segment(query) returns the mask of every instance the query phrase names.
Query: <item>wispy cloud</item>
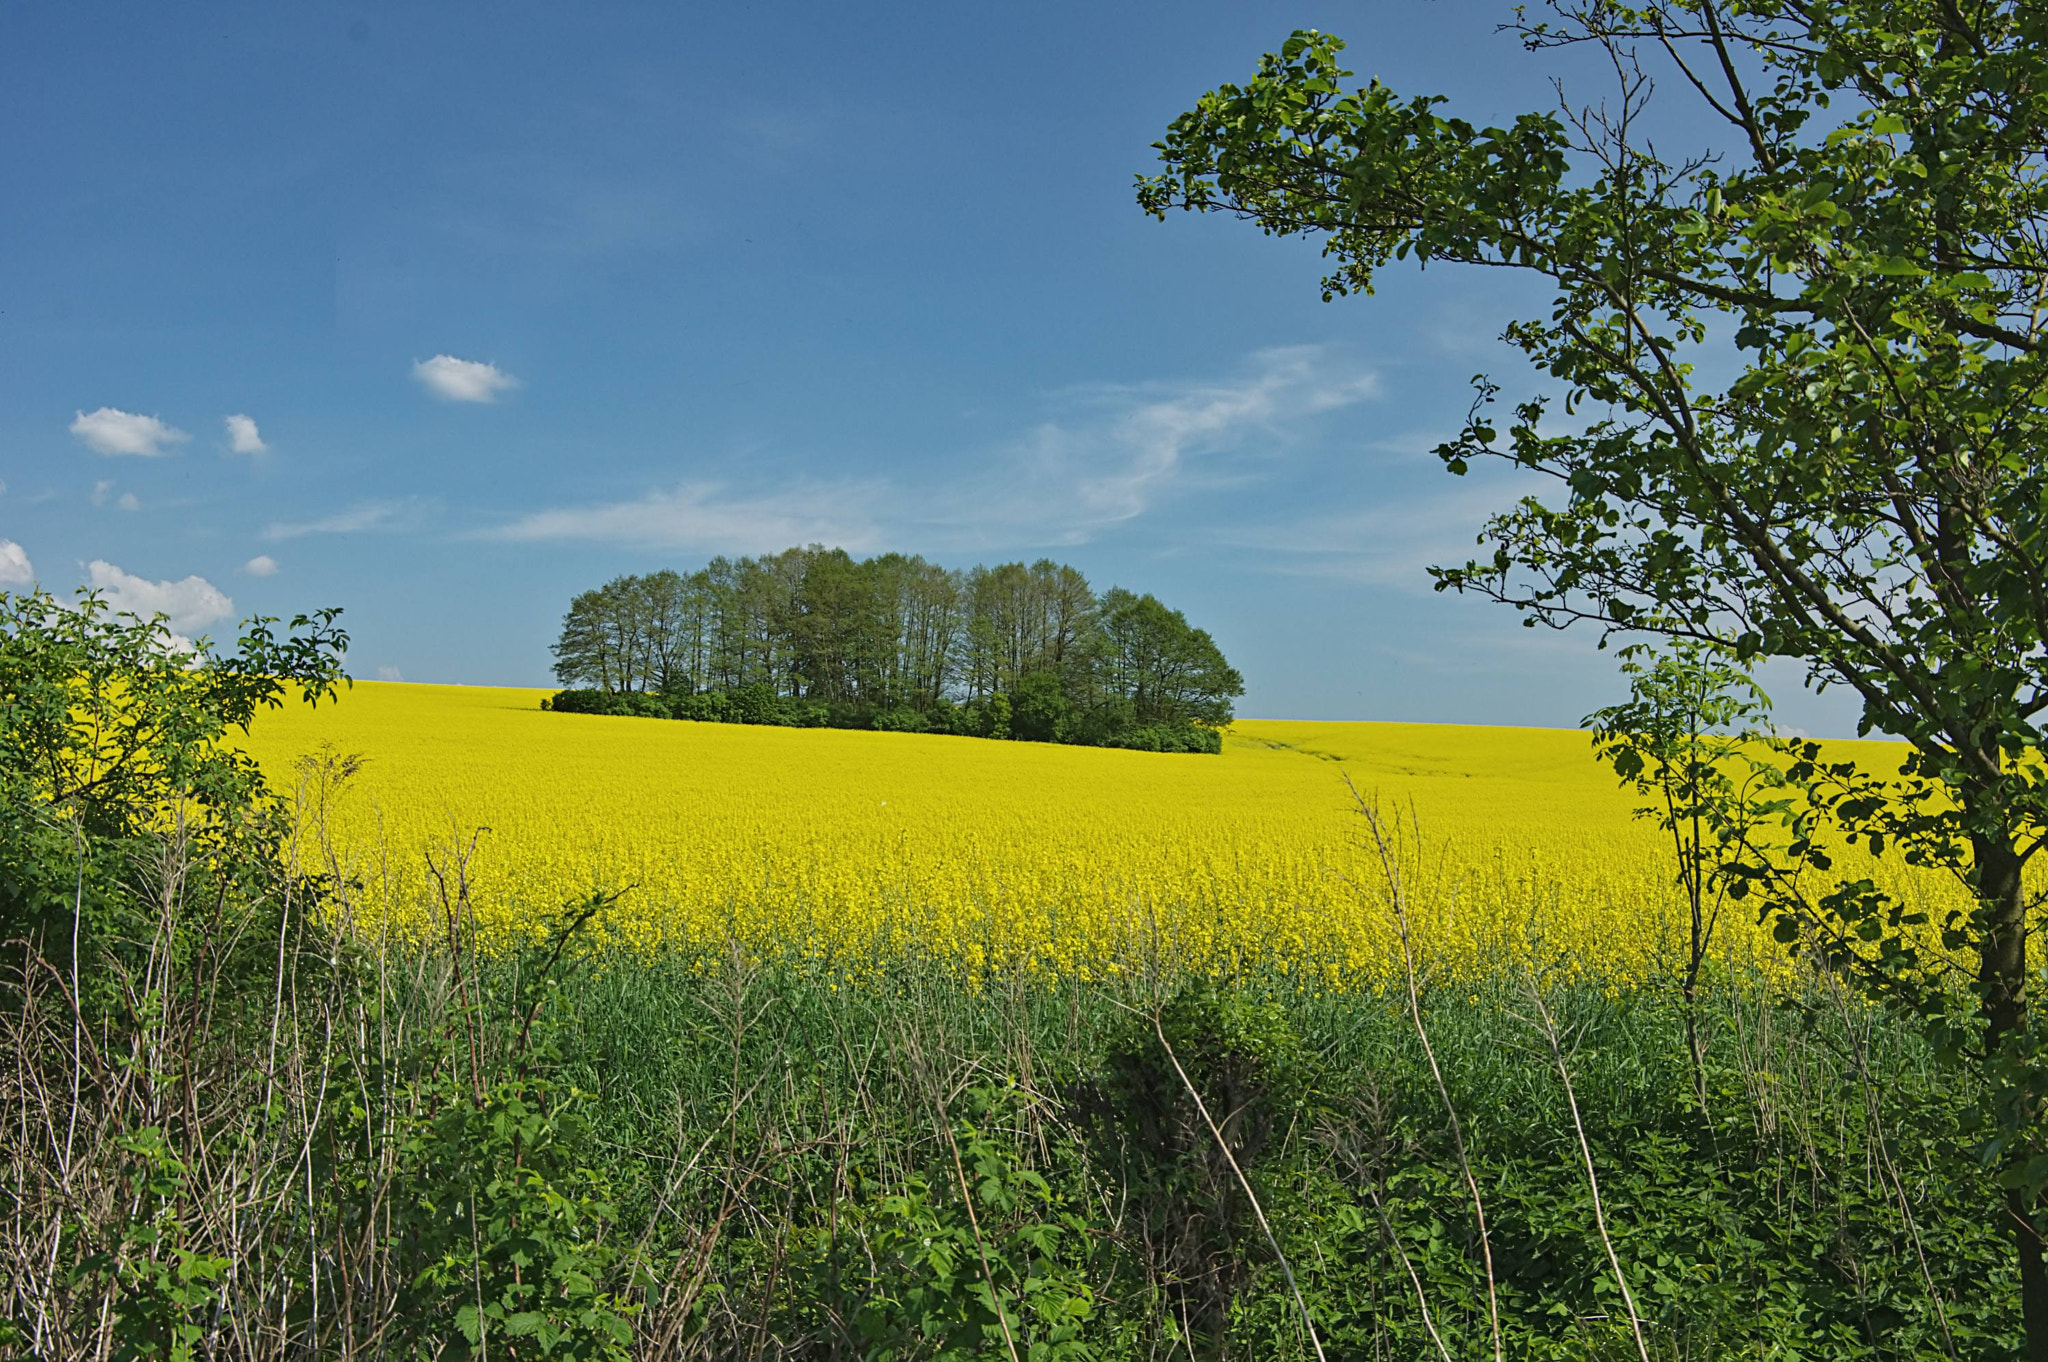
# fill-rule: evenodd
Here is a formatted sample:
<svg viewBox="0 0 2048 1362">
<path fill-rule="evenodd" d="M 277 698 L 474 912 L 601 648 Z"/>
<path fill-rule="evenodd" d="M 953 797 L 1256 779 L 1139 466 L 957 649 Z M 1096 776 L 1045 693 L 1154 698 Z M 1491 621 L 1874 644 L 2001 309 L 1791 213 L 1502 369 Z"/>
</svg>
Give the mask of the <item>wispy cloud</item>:
<svg viewBox="0 0 2048 1362">
<path fill-rule="evenodd" d="M 0 538 L 0 587 L 12 587 L 29 586 L 35 582 L 35 574 L 27 553 L 20 544 L 9 539 Z"/>
<path fill-rule="evenodd" d="M 1445 427 L 1414 428 L 1366 438 L 1358 446 L 1360 450 L 1408 464 L 1438 464 L 1434 451 L 1441 445 L 1455 438 L 1457 430 Z"/>
<path fill-rule="evenodd" d="M 1028 477 L 1024 495 L 1004 498 L 1010 510 L 1066 527 L 1066 538 L 1084 538 L 1096 530 L 1136 518 L 1179 489 L 1232 482 L 1250 465 L 1290 443 L 1305 420 L 1376 397 L 1381 387 L 1377 374 L 1346 363 L 1327 346 L 1302 346 L 1263 350 L 1252 355 L 1245 372 L 1231 379 L 1134 385 L 1095 385 L 1065 394 L 1072 413 L 1039 426 L 1018 449 Z"/>
<path fill-rule="evenodd" d="M 230 452 L 237 454 L 256 455 L 267 452 L 269 447 L 261 437 L 257 424 L 252 418 L 245 414 L 231 414 L 223 419 L 230 443 Z"/>
<path fill-rule="evenodd" d="M 1461 563 L 1474 555 L 1476 534 L 1489 516 L 1512 506 L 1520 492 L 1506 477 L 1475 477 L 1432 493 L 1413 494 L 1359 507 L 1320 510 L 1294 517 L 1225 525 L 1208 534 L 1210 543 L 1257 552 L 1264 570 L 1290 575 L 1325 577 L 1359 584 L 1426 589 L 1432 585 L 1426 570 L 1431 566 Z"/>
<path fill-rule="evenodd" d="M 68 429 L 82 444 L 100 454 L 157 457 L 170 452 L 166 447 L 188 442 L 191 437 L 154 416 L 132 413 L 109 407 L 102 407 L 90 413 L 78 411 Z"/>
<path fill-rule="evenodd" d="M 632 499 L 537 510 L 480 533 L 477 537 L 526 542 L 579 540 L 717 552 L 756 552 L 813 540 L 856 549 L 908 543 L 955 549 L 1074 543 L 1091 539 L 1182 495 L 1234 485 L 1261 476 L 1307 434 L 1318 416 L 1374 398 L 1380 380 L 1330 347 L 1292 347 L 1255 352 L 1235 376 L 1214 380 L 1078 387 L 1050 396 L 1056 415 L 1027 432 L 954 457 L 948 477 L 908 486 L 882 477 L 763 490 L 705 478 L 651 491 Z"/>
<path fill-rule="evenodd" d="M 152 580 L 134 575 L 102 559 L 88 563 L 89 585 L 100 592 L 114 609 L 147 618 L 157 614 L 167 615 L 167 626 L 180 641 L 209 625 L 231 617 L 235 608 L 231 599 L 205 579 L 194 574 L 178 580 Z"/>
<path fill-rule="evenodd" d="M 413 376 L 434 396 L 447 401 L 473 403 L 492 403 L 502 393 L 518 387 L 520 381 L 489 363 L 462 359 L 443 353 L 413 365 Z"/>
<path fill-rule="evenodd" d="M 258 555 L 245 562 L 240 570 L 243 574 L 254 577 L 265 578 L 275 575 L 279 566 L 275 559 L 269 555 Z"/>
<path fill-rule="evenodd" d="M 95 507 L 103 507 L 111 504 L 120 510 L 130 512 L 138 510 L 141 504 L 134 492 L 123 492 L 117 498 L 114 494 L 116 483 L 110 479 L 95 480 L 90 496 L 90 503 Z"/>
<path fill-rule="evenodd" d="M 415 528 L 425 521 L 435 508 L 433 502 L 417 497 L 403 499 L 366 502 L 320 518 L 297 522 L 275 522 L 265 527 L 261 534 L 265 540 L 280 541 L 321 534 L 345 534 L 392 531 Z"/>
<path fill-rule="evenodd" d="M 817 484 L 757 495 L 734 495 L 721 483 L 685 483 L 670 490 L 655 490 L 633 500 L 542 510 L 481 533 L 480 537 L 508 541 L 593 540 L 712 553 L 755 553 L 817 540 L 856 551 L 877 545 L 880 538 L 871 512 L 883 493 L 877 484 Z"/>
</svg>

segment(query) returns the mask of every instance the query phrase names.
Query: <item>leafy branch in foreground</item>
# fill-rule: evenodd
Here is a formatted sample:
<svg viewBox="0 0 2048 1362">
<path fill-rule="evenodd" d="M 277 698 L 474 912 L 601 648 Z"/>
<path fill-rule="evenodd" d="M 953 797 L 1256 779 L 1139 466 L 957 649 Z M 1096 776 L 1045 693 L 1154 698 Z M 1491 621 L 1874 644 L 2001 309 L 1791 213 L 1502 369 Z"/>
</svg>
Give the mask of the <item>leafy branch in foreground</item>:
<svg viewBox="0 0 2048 1362">
<path fill-rule="evenodd" d="M 159 838 L 176 831 L 186 856 L 210 875 L 235 876 L 267 857 L 250 854 L 258 840 L 272 836 L 261 773 L 233 741 L 263 709 L 281 706 L 292 693 L 315 705 L 348 682 L 341 665 L 349 641 L 334 608 L 294 617 L 282 636 L 276 618 L 251 618 L 233 653 L 220 654 L 208 640 L 188 642 L 170 633 L 163 618 L 114 612 L 97 592 L 83 592 L 73 604 L 38 592 L 0 596 L 0 939 L 36 941 L 62 959 L 62 938 L 82 950 L 78 934 L 121 930 L 106 916 L 127 899 L 136 868 Z"/>
</svg>

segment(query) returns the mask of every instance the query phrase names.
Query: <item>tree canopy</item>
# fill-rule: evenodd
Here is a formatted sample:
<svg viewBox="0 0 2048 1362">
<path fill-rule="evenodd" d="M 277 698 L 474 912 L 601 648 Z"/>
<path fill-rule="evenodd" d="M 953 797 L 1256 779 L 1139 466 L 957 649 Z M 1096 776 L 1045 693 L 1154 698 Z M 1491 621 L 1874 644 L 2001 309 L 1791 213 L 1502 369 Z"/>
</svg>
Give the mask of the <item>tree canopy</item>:
<svg viewBox="0 0 2048 1362">
<path fill-rule="evenodd" d="M 1488 555 L 1437 571 L 1437 586 L 1512 603 L 1532 626 L 1588 623 L 1604 634 L 1696 643 L 1725 659 L 1788 658 L 1861 698 L 1863 726 L 1911 744 L 1903 794 L 1807 750 L 1785 767 L 1804 800 L 1784 850 L 1817 855 L 1819 828 L 1891 846 L 1964 877 L 1979 905 L 1929 943 L 1911 911 L 1864 881 L 1808 903 L 1788 879 L 1748 866 L 1771 911 L 1881 993 L 1939 1017 L 1958 993 L 1976 1009 L 1969 1040 L 1943 1041 L 1988 1082 L 1986 1159 L 2007 1186 L 2033 1357 L 2048 1358 L 2048 1289 L 2036 1220 L 2048 1178 L 2048 1074 L 2028 998 L 2028 928 L 2022 874 L 2048 827 L 2040 722 L 2048 703 L 2048 337 L 2042 305 L 2048 270 L 2048 6 L 1945 0 L 1562 0 L 1511 25 L 1532 55 L 1589 49 L 1615 77 L 1603 95 L 1484 128 L 1454 116 L 1441 98 L 1352 83 L 1335 37 L 1298 31 L 1245 84 L 1219 86 L 1174 123 L 1158 147 L 1165 169 L 1137 186 L 1143 208 L 1231 212 L 1272 234 L 1319 240 L 1328 262 L 1324 298 L 1370 292 L 1381 271 L 1401 260 L 1508 270 L 1547 282 L 1551 306 L 1504 333 L 1551 381 L 1498 420 L 1486 379 L 1461 434 L 1438 451 L 1451 473 L 1492 457 L 1553 479 L 1556 495 L 1529 498 L 1486 523 Z M 1721 144 L 1673 151 L 1646 138 L 1647 108 L 1657 80 L 1722 130 Z"/>
<path fill-rule="evenodd" d="M 1209 634 L 1154 598 L 1114 588 L 1098 597 L 1080 571 L 1048 559 L 955 571 L 914 556 L 887 554 L 857 560 L 843 550 L 813 545 L 758 558 L 718 558 L 694 572 L 622 576 L 573 598 L 555 648 L 557 679 L 570 688 L 554 708 L 668 714 L 674 717 L 918 730 L 1180 750 L 1216 750 L 1215 730 L 1228 722 L 1244 684 Z"/>
<path fill-rule="evenodd" d="M 251 618 L 232 653 L 172 636 L 163 619 L 115 611 L 95 592 L 66 602 L 40 591 L 0 595 L 0 937 L 34 944 L 59 960 L 76 951 L 114 949 L 137 935 L 135 915 L 155 910 L 134 892 L 163 838 L 175 836 L 189 863 L 183 874 L 192 884 L 217 884 L 269 865 L 276 838 L 272 803 L 256 764 L 234 742 L 262 712 L 295 697 L 314 705 L 348 682 L 341 665 L 349 642 L 335 608 L 295 617 L 281 636 L 272 617 Z"/>
</svg>

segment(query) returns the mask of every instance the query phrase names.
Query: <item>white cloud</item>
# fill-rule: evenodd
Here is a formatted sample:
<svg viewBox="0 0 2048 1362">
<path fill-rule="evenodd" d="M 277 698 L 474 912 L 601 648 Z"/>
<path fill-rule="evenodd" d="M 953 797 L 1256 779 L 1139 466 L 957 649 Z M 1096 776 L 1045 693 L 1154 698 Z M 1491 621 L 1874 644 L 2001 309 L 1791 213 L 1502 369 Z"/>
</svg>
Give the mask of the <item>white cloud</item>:
<svg viewBox="0 0 2048 1362">
<path fill-rule="evenodd" d="M 4 496 L 7 491 L 7 485 L 4 479 L 0 479 L 0 496 Z"/>
<path fill-rule="evenodd" d="M 146 416 L 109 407 L 102 407 L 90 413 L 77 411 L 69 429 L 87 447 L 101 454 L 157 457 L 169 452 L 164 446 L 186 443 L 191 437 L 154 416 Z"/>
<path fill-rule="evenodd" d="M 129 573 L 102 559 L 88 563 L 89 585 L 100 592 L 116 611 L 131 613 L 146 619 L 159 613 L 167 617 L 167 627 L 180 638 L 203 630 L 206 626 L 231 617 L 235 608 L 231 599 L 203 578 L 193 574 L 177 581 L 153 581 Z"/>
<path fill-rule="evenodd" d="M 115 484 L 112 479 L 101 479 L 95 481 L 90 497 L 91 504 L 95 507 L 101 507 L 107 504 Z"/>
<path fill-rule="evenodd" d="M 430 359 L 414 362 L 413 376 L 434 395 L 446 401 L 480 403 L 492 403 L 499 394 L 519 386 L 518 380 L 489 363 L 461 359 L 445 354 L 439 354 Z"/>
<path fill-rule="evenodd" d="M 518 541 L 581 540 L 714 552 L 756 552 L 812 541 L 857 549 L 914 539 L 931 549 L 1072 543 L 1138 517 L 1167 498 L 1192 490 L 1227 488 L 1260 476 L 1314 417 L 1376 397 L 1379 378 L 1324 346 L 1264 350 L 1251 356 L 1245 373 L 1229 380 L 1090 387 L 1059 395 L 1067 414 L 975 461 L 983 471 L 956 470 L 940 495 L 875 479 L 756 492 L 708 481 L 688 482 L 631 500 L 539 510 L 482 533 L 483 538 Z"/>
<path fill-rule="evenodd" d="M 0 588 L 32 585 L 35 580 L 33 569 L 27 554 L 21 545 L 9 539 L 0 538 Z"/>
<path fill-rule="evenodd" d="M 342 534 L 397 530 L 417 526 L 433 510 L 433 503 L 419 498 L 364 503 L 327 516 L 304 522 L 278 522 L 265 526 L 262 537 L 273 542 L 318 534 Z"/>
<path fill-rule="evenodd" d="M 378 667 L 378 680 L 389 682 L 402 682 L 404 678 L 400 668 L 386 665 Z"/>
<path fill-rule="evenodd" d="M 1280 519 L 1242 521 L 1206 531 L 1206 543 L 1257 552 L 1264 571 L 1425 592 L 1434 590 L 1428 567 L 1460 564 L 1485 551 L 1475 545 L 1475 536 L 1490 516 L 1513 507 L 1521 494 L 1542 489 L 1537 480 L 1506 469 L 1487 469 L 1458 480 L 1440 479 L 1446 486 L 1431 492 L 1415 492 L 1348 509 L 1323 508 Z"/>
<path fill-rule="evenodd" d="M 514 541 L 591 540 L 714 553 L 755 553 L 816 541 L 855 551 L 878 545 L 880 537 L 868 511 L 880 499 L 881 489 L 871 484 L 810 485 L 756 496 L 730 496 L 719 483 L 682 484 L 672 491 L 652 491 L 636 500 L 538 511 L 486 533 L 481 537 Z"/>
<path fill-rule="evenodd" d="M 123 511 L 132 512 L 139 509 L 140 503 L 135 494 L 131 492 L 124 492 L 116 501 L 117 508 Z"/>
<path fill-rule="evenodd" d="M 274 575 L 278 570 L 278 565 L 275 559 L 268 555 L 258 555 L 245 562 L 240 571 L 248 576 L 264 578 Z"/>
<path fill-rule="evenodd" d="M 1075 484 L 1081 513 L 1114 521 L 1141 515 L 1158 493 L 1187 474 L 1190 458 L 1231 449 L 1256 433 L 1279 438 L 1286 423 L 1371 399 L 1381 390 L 1375 373 L 1338 371 L 1323 347 L 1302 346 L 1265 350 L 1253 356 L 1251 374 L 1235 381 L 1102 390 L 1111 405 L 1108 419 L 1091 428 L 1050 427 L 1055 443 L 1079 447 L 1060 451 L 1087 470 Z"/>
<path fill-rule="evenodd" d="M 1267 349 L 1250 355 L 1246 373 L 1231 379 L 1085 387 L 1063 395 L 1072 412 L 1042 424 L 1007 451 L 989 485 L 964 484 L 961 494 L 938 507 L 933 518 L 974 542 L 1081 542 L 1104 530 L 1140 517 L 1163 500 L 1191 490 L 1216 490 L 1257 478 L 1278 452 L 1298 439 L 1305 421 L 1374 398 L 1381 392 L 1379 378 L 1322 345 Z"/>
<path fill-rule="evenodd" d="M 224 422 L 230 441 L 230 453 L 254 455 L 267 452 L 268 446 L 261 438 L 256 421 L 244 414 L 233 414 L 225 417 Z"/>
</svg>

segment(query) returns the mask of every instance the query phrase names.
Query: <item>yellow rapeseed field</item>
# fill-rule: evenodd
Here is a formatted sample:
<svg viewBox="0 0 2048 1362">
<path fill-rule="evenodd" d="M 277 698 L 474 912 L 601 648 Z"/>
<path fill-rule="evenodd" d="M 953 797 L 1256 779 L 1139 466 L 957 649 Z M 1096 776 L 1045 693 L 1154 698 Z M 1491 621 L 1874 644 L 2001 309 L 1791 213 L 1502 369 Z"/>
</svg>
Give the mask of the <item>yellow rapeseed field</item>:
<svg viewBox="0 0 2048 1362">
<path fill-rule="evenodd" d="M 535 930 L 564 904 L 595 890 L 619 895 L 600 923 L 612 938 L 646 948 L 726 946 L 805 953 L 851 967 L 915 953 L 952 959 L 970 970 L 1016 967 L 1100 976 L 1164 959 L 1191 968 L 1283 967 L 1342 983 L 1381 980 L 1400 963 L 1382 868 L 1344 776 L 1403 828 L 1398 850 L 1418 945 L 1431 969 L 1467 975 L 1531 954 L 1622 980 L 1666 967 L 1682 933 L 1665 850 L 1575 731 L 1367 723 L 1238 722 L 1219 757 L 1176 756 L 920 735 L 734 726 L 543 713 L 536 690 L 359 683 L 335 706 L 292 706 L 261 718 L 249 744 L 279 789 L 318 805 L 300 759 L 322 752 L 364 758 L 360 771 L 325 805 L 324 840 L 357 883 L 362 919 L 409 932 L 436 918 L 440 878 L 462 882 L 487 934 Z M 1777 956 L 1740 904 L 1723 919 L 1720 953 L 1748 960 Z"/>
</svg>

